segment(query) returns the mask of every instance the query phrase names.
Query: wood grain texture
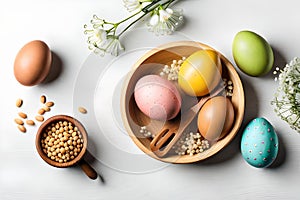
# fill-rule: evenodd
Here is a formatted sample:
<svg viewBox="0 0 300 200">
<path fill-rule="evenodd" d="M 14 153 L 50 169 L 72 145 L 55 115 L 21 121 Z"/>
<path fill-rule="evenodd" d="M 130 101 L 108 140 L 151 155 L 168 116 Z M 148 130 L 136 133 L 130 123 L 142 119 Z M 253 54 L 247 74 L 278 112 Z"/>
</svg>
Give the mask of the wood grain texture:
<svg viewBox="0 0 300 200">
<path fill-rule="evenodd" d="M 122 93 L 121 104 L 122 118 L 127 131 L 137 146 L 145 153 L 158 160 L 171 163 L 190 163 L 203 160 L 215 154 L 225 147 L 234 138 L 240 127 L 244 116 L 245 103 L 243 86 L 239 76 L 230 61 L 218 52 L 222 63 L 222 78 L 230 79 L 233 83 L 234 89 L 231 99 L 235 112 L 235 121 L 231 130 L 227 135 L 227 136 L 217 141 L 207 150 L 202 153 L 192 156 L 187 155 L 183 156 L 179 156 L 174 153 L 161 157 L 157 156 L 150 148 L 151 138 L 144 137 L 140 132 L 140 127 L 154 123 L 155 126 L 163 128 L 164 124 L 150 119 L 139 110 L 133 98 L 135 84 L 143 76 L 151 74 L 158 74 L 164 65 L 169 64 L 174 60 L 178 60 L 183 57 L 187 57 L 196 51 L 203 49 L 211 49 L 216 50 L 204 44 L 191 41 L 180 41 L 178 42 L 168 43 L 151 50 L 141 57 L 135 64 L 125 80 Z M 190 107 L 196 103 L 191 98 L 191 105 L 183 105 L 183 110 L 185 110 L 184 106 Z M 189 97 L 185 96 L 181 93 L 187 104 L 189 104 Z M 154 135 L 158 134 L 159 128 L 155 128 L 153 133 Z M 152 125 L 148 127 L 153 127 Z"/>
</svg>

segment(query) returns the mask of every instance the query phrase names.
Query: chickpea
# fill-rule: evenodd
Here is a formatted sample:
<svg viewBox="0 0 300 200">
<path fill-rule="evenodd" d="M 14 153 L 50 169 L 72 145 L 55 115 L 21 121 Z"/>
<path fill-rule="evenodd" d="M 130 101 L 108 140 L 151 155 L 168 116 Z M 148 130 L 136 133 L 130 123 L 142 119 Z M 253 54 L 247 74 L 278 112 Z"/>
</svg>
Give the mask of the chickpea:
<svg viewBox="0 0 300 200">
<path fill-rule="evenodd" d="M 43 133 L 43 137 L 41 139 L 41 144 L 43 152 L 47 155 L 50 159 L 60 163 L 67 162 L 74 159 L 79 154 L 82 149 L 83 145 L 83 140 L 82 136 L 77 127 L 70 122 L 64 121 L 60 121 L 52 124 L 46 128 L 46 132 Z"/>
<path fill-rule="evenodd" d="M 60 149 L 60 153 L 63 154 L 65 153 L 65 150 L 62 146 Z"/>
<path fill-rule="evenodd" d="M 72 143 L 73 142 L 69 139 L 67 142 L 68 145 L 71 145 Z"/>
</svg>

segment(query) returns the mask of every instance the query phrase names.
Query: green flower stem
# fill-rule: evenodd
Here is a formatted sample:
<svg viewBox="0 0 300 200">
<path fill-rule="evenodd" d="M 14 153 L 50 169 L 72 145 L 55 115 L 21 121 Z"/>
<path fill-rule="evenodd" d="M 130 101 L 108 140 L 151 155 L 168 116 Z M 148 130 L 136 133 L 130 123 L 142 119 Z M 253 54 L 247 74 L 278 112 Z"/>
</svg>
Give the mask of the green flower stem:
<svg viewBox="0 0 300 200">
<path fill-rule="evenodd" d="M 167 8 L 171 5 L 170 4 L 174 2 L 176 0 L 171 0 L 168 2 L 166 2 L 166 4 L 165 8 Z"/>
<path fill-rule="evenodd" d="M 144 12 L 144 14 L 142 15 L 127 26 L 117 37 L 119 37 L 133 25 L 144 17 L 149 13 L 153 11 L 158 7 L 160 6 L 164 6 L 167 5 L 167 7 L 173 2 L 176 0 L 169 0 L 165 2 L 162 4 L 157 4 L 163 0 L 153 0 L 153 2 L 145 7 L 141 10 L 132 16 L 131 16 L 127 19 L 120 21 L 122 22 L 126 21 L 136 15 L 140 13 L 140 12 Z"/>
<path fill-rule="evenodd" d="M 139 11 L 132 15 L 122 20 L 121 21 L 116 23 L 116 27 L 117 26 L 122 23 L 132 18 L 140 13 L 141 13 L 142 10 Z"/>
<path fill-rule="evenodd" d="M 145 13 L 138 18 L 132 22 L 123 30 L 122 29 L 122 33 L 121 31 L 117 37 L 119 37 L 133 25 L 148 14 L 149 13 Z"/>
</svg>

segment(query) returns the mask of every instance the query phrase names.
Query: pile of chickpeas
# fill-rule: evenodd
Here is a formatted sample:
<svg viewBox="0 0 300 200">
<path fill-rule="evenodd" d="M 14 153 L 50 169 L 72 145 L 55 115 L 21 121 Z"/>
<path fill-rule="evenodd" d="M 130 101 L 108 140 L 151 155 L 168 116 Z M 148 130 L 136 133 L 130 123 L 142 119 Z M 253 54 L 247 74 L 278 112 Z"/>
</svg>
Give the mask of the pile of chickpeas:
<svg viewBox="0 0 300 200">
<path fill-rule="evenodd" d="M 79 154 L 83 147 L 83 140 L 82 135 L 78 129 L 73 123 L 66 121 L 59 121 L 46 127 L 45 131 L 42 135 L 41 141 L 41 145 L 44 153 L 52 160 L 61 163 L 65 163 L 70 161 L 74 159 Z"/>
</svg>

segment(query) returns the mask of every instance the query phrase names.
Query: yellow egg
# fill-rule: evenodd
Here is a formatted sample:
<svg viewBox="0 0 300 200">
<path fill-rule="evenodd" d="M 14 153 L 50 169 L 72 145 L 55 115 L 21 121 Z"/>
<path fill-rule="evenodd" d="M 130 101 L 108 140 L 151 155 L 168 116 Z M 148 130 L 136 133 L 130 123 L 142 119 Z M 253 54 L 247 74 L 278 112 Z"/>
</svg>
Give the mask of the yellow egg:
<svg viewBox="0 0 300 200">
<path fill-rule="evenodd" d="M 199 50 L 191 55 L 185 60 L 180 68 L 178 75 L 178 83 L 181 89 L 187 94 L 191 96 L 202 96 L 207 94 L 216 87 L 221 79 L 222 68 L 220 58 L 217 52 L 212 50 Z"/>
</svg>

